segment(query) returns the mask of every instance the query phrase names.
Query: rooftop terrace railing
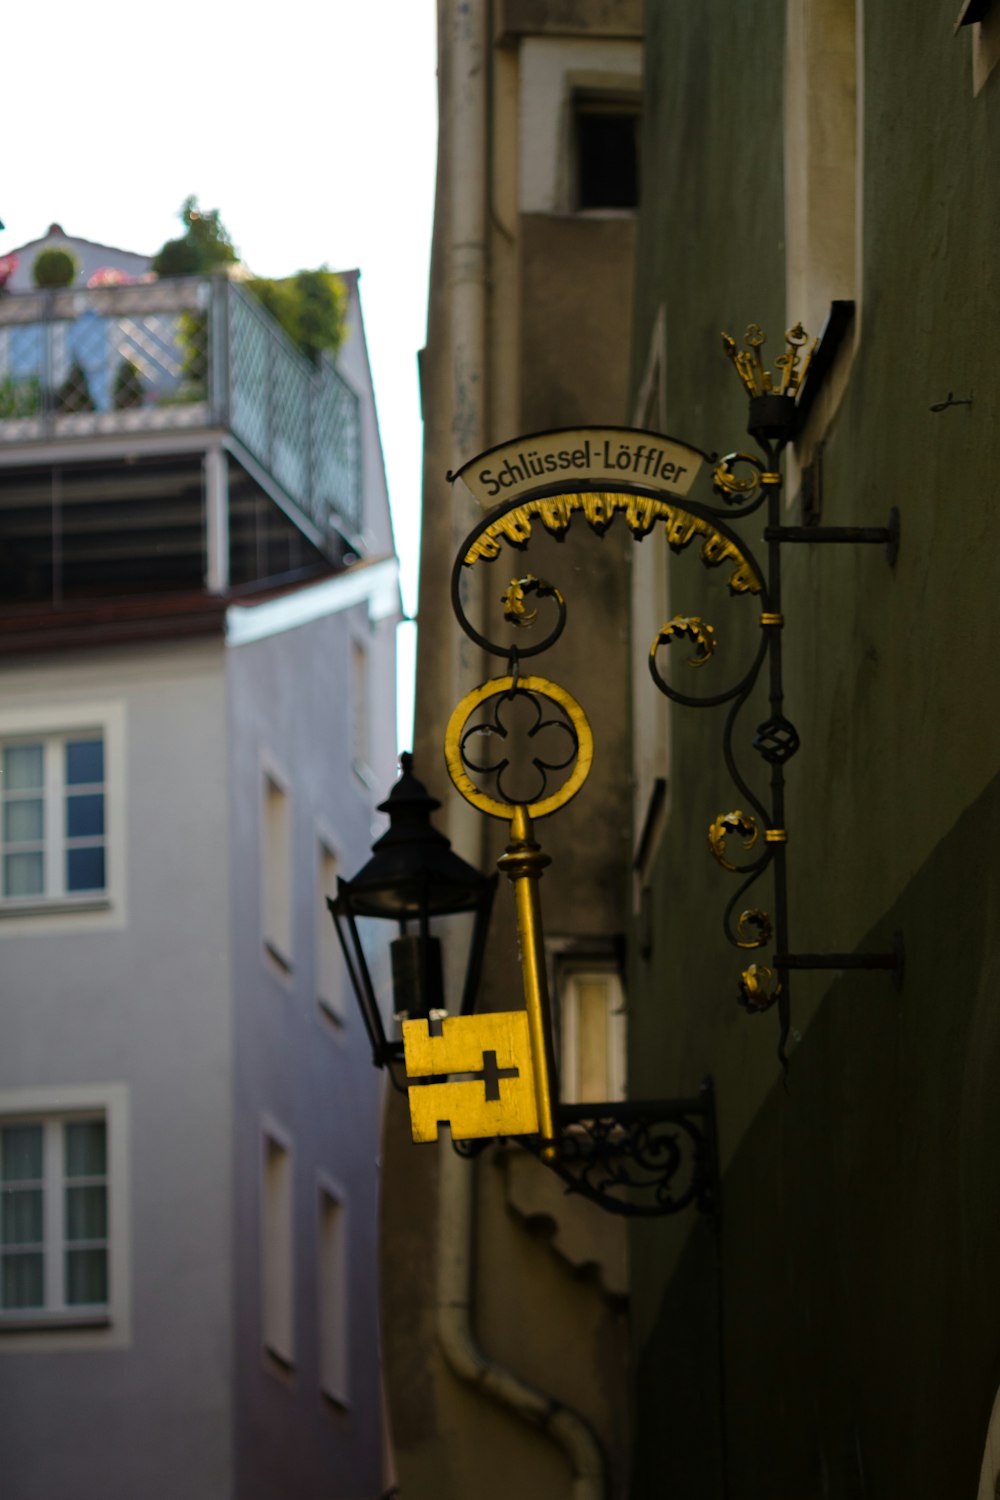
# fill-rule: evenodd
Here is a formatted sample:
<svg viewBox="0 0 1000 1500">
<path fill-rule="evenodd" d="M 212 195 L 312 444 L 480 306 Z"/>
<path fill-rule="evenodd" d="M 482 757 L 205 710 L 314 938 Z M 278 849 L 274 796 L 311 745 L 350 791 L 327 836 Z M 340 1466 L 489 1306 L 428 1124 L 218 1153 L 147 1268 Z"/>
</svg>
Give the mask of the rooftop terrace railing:
<svg viewBox="0 0 1000 1500">
<path fill-rule="evenodd" d="M 98 435 L 150 434 L 216 427 L 228 429 L 325 537 L 334 529 L 357 532 L 362 524 L 359 399 L 326 355 L 315 368 L 302 356 L 267 311 L 251 295 L 224 277 L 192 277 L 96 288 L 37 291 L 0 296 L 0 447 Z"/>
</svg>

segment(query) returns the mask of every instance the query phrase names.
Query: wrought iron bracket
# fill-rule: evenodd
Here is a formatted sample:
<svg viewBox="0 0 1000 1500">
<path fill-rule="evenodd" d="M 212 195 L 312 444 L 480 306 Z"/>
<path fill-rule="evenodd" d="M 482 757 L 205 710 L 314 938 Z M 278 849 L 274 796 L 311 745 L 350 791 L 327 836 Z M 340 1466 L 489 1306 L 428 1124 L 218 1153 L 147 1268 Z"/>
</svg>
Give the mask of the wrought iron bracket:
<svg viewBox="0 0 1000 1500">
<path fill-rule="evenodd" d="M 905 967 L 905 950 L 902 932 L 897 931 L 893 936 L 893 948 L 891 952 L 843 953 L 830 953 L 776 954 L 773 961 L 776 970 L 879 970 L 892 971 L 897 989 L 902 985 Z"/>
<path fill-rule="evenodd" d="M 767 526 L 762 534 L 766 542 L 821 544 L 881 544 L 885 546 L 886 560 L 893 567 L 898 557 L 901 531 L 899 511 L 897 507 L 891 507 L 886 527 L 814 526 Z"/>
<path fill-rule="evenodd" d="M 707 1078 L 694 1098 L 672 1100 L 563 1104 L 558 1107 L 559 1138 L 553 1143 L 544 1143 L 539 1136 L 513 1137 L 563 1180 L 566 1193 L 582 1196 L 606 1212 L 633 1218 L 665 1217 L 694 1206 L 707 1216 L 718 1213 L 719 1195 L 714 1087 Z M 457 1154 L 473 1158 L 494 1142 L 487 1140 L 452 1141 Z"/>
</svg>

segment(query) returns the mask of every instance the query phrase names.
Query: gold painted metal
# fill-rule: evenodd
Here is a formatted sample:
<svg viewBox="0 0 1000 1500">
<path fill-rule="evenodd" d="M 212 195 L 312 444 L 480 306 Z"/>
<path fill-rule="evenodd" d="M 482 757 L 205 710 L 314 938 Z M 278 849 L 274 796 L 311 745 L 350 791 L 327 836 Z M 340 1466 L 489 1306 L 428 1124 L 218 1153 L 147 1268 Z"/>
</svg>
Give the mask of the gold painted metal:
<svg viewBox="0 0 1000 1500">
<path fill-rule="evenodd" d="M 440 1037 L 430 1035 L 428 1020 L 405 1021 L 402 1028 L 407 1075 L 410 1079 L 451 1074 L 472 1074 L 476 1076 L 408 1088 L 413 1141 L 417 1142 L 437 1141 L 439 1124 L 448 1122 L 454 1139 L 486 1138 L 501 1135 L 535 1134 L 539 1125 L 529 1023 L 525 1010 L 444 1018 Z"/>
<path fill-rule="evenodd" d="M 533 1063 L 535 1096 L 539 1133 L 543 1141 L 543 1158 L 552 1159 L 557 1136 L 554 1100 L 556 1070 L 548 991 L 540 899 L 538 885 L 544 868 L 551 862 L 534 838 L 531 818 L 525 807 L 517 807 L 511 820 L 510 839 L 505 853 L 498 862 L 498 867 L 511 881 L 514 887 L 525 1003 Z"/>
<path fill-rule="evenodd" d="M 771 939 L 773 927 L 768 913 L 760 909 L 750 908 L 742 912 L 737 923 L 737 947 L 750 950 L 765 946 Z"/>
<path fill-rule="evenodd" d="M 762 585 L 750 563 L 735 544 L 720 533 L 706 519 L 689 513 L 681 506 L 650 496 L 611 492 L 584 492 L 530 500 L 501 516 L 481 533 L 462 559 L 467 568 L 482 560 L 491 561 L 500 555 L 502 542 L 521 549 L 530 539 L 536 518 L 552 535 L 561 536 L 568 530 L 572 516 L 580 512 L 599 535 L 605 532 L 617 513 L 622 513 L 635 538 L 639 541 L 662 520 L 668 544 L 675 553 L 684 550 L 697 537 L 703 537 L 700 556 L 705 567 L 715 567 L 731 561 L 736 564 L 727 584 L 732 593 L 759 593 Z"/>
<path fill-rule="evenodd" d="M 727 834 L 734 831 L 741 837 L 744 849 L 749 850 L 756 844 L 759 831 L 755 817 L 738 810 L 725 814 L 720 814 L 710 826 L 708 833 L 709 846 L 714 857 L 723 868 L 730 871 L 736 871 L 737 867 L 727 859 L 725 850 Z"/>
<path fill-rule="evenodd" d="M 765 831 L 765 841 L 771 843 L 786 843 L 788 839 L 788 834 L 786 829 L 770 828 Z"/>
<path fill-rule="evenodd" d="M 734 452 L 723 457 L 716 466 L 713 472 L 713 489 L 724 498 L 731 501 L 737 498 L 749 499 L 758 488 L 763 470 L 762 462 L 753 455 L 742 452 Z M 756 471 L 750 479 L 739 479 L 732 467 L 738 463 L 745 463 Z"/>
<path fill-rule="evenodd" d="M 650 649 L 650 657 L 654 658 L 660 646 L 667 644 L 675 637 L 685 637 L 693 642 L 697 648 L 696 652 L 687 660 L 690 667 L 699 667 L 705 664 L 714 653 L 717 643 L 713 627 L 698 617 L 675 616 L 660 629 Z"/>
<path fill-rule="evenodd" d="M 780 487 L 782 483 L 782 476 L 780 472 L 774 471 L 766 471 L 761 473 L 760 478 L 761 485 Z"/>
<path fill-rule="evenodd" d="M 524 577 L 512 580 L 508 588 L 501 596 L 501 601 L 504 607 L 504 617 L 507 622 L 521 628 L 531 628 L 537 619 L 539 610 L 528 610 L 526 606 L 526 596 L 530 593 L 545 591 L 560 605 L 563 601 L 558 589 L 529 573 Z"/>
<path fill-rule="evenodd" d="M 477 788 L 465 770 L 461 753 L 462 734 L 469 718 L 481 704 L 493 698 L 511 693 L 515 687 L 515 679 L 508 675 L 489 680 L 473 690 L 462 699 L 451 715 L 445 733 L 445 760 L 453 783 L 464 798 L 479 810 L 499 819 L 512 819 L 523 809 L 531 819 L 548 816 L 569 802 L 586 780 L 593 762 L 594 742 L 592 730 L 581 707 L 564 688 L 548 679 L 535 676 L 519 676 L 515 688 L 549 698 L 564 710 L 576 733 L 578 745 L 576 763 L 569 777 L 556 792 L 522 809 L 516 804 L 502 802 Z"/>
<path fill-rule="evenodd" d="M 767 337 L 757 324 L 749 325 L 744 335 L 745 350 L 739 350 L 735 340 L 727 333 L 722 334 L 723 346 L 749 396 L 756 397 L 767 394 L 795 397 L 801 388 L 819 340 L 814 339 L 803 359 L 801 352 L 809 339 L 800 322 L 785 332 L 786 349 L 775 361 L 775 368 L 782 373 L 778 382 L 764 367 L 760 351 Z M 768 474 L 761 476 L 761 483 L 780 483 L 780 477 Z"/>
<path fill-rule="evenodd" d="M 759 623 L 763 627 L 771 626 L 776 627 L 783 627 L 784 623 L 784 617 L 782 613 L 774 612 L 762 612 Z"/>
<path fill-rule="evenodd" d="M 769 1009 L 781 995 L 781 984 L 775 981 L 774 971 L 770 967 L 762 965 L 751 965 L 741 973 L 740 984 L 744 1000 L 748 1007 L 753 1010 L 762 1011 Z"/>
</svg>

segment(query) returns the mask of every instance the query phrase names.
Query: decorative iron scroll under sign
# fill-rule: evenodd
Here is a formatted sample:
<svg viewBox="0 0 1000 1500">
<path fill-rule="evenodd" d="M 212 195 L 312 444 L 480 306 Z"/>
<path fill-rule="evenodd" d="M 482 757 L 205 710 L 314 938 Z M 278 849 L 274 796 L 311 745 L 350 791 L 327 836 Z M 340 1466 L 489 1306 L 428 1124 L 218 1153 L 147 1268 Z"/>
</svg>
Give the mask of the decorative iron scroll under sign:
<svg viewBox="0 0 1000 1500">
<path fill-rule="evenodd" d="M 611 427 L 584 427 L 544 432 L 501 444 L 477 456 L 448 476 L 449 480 L 461 479 L 483 508 L 543 492 L 568 491 L 574 488 L 616 489 L 627 481 L 652 493 L 662 492 L 681 497 L 686 497 L 707 457 L 699 450 L 659 434 L 639 429 Z"/>
</svg>

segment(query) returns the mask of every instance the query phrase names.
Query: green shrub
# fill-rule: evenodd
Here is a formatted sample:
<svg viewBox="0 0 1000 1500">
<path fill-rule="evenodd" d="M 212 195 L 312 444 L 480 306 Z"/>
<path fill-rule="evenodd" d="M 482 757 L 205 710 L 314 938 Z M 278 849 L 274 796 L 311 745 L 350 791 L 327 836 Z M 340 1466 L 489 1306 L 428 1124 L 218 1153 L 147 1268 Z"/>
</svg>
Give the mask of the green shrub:
<svg viewBox="0 0 1000 1500">
<path fill-rule="evenodd" d="M 32 265 L 32 275 L 35 285 L 40 288 L 59 288 L 71 286 L 79 270 L 79 264 L 75 256 L 65 249 L 51 248 L 39 253 Z"/>
<path fill-rule="evenodd" d="M 80 413 L 95 411 L 95 406 L 90 392 L 88 377 L 82 364 L 75 360 L 71 365 L 66 379 L 56 392 L 56 408 L 61 413 Z"/>
<path fill-rule="evenodd" d="M 114 409 L 121 410 L 143 406 L 143 384 L 141 374 L 137 366 L 127 358 L 123 358 L 116 369 L 112 399 Z"/>
<path fill-rule="evenodd" d="M 340 346 L 344 338 L 347 300 L 346 287 L 338 276 L 324 266 L 315 271 L 302 270 L 290 277 L 276 280 L 255 279 L 246 283 L 247 288 L 262 303 L 304 354 L 316 365 L 323 351 L 333 355 Z"/>
<path fill-rule="evenodd" d="M 42 387 L 38 377 L 32 376 L 19 379 L 11 376 L 6 376 L 0 382 L 0 420 L 34 417 L 42 412 Z"/>
<path fill-rule="evenodd" d="M 236 264 L 238 260 L 237 252 L 221 221 L 218 209 L 200 211 L 196 197 L 188 196 L 178 214 L 186 229 L 182 237 L 165 242 L 152 261 L 152 269 L 160 276 L 174 276 L 209 273 Z"/>
</svg>

